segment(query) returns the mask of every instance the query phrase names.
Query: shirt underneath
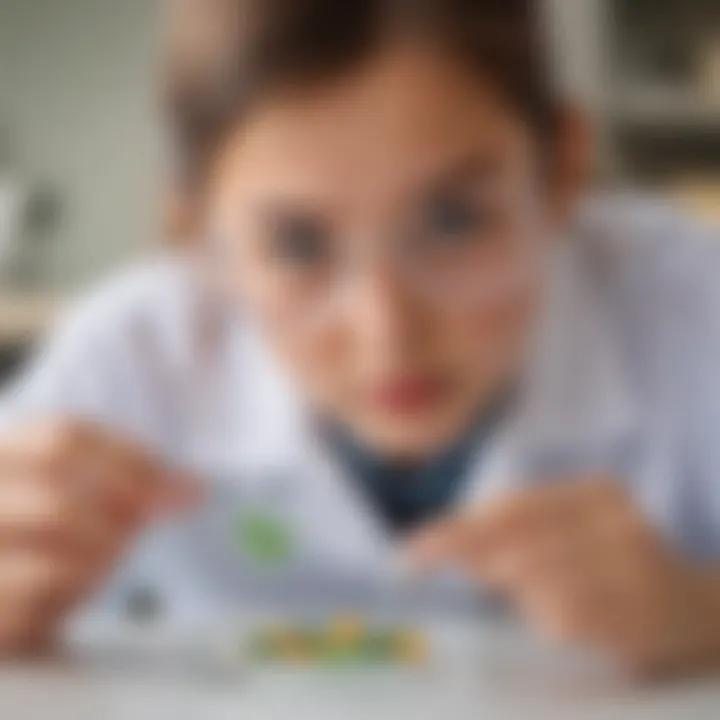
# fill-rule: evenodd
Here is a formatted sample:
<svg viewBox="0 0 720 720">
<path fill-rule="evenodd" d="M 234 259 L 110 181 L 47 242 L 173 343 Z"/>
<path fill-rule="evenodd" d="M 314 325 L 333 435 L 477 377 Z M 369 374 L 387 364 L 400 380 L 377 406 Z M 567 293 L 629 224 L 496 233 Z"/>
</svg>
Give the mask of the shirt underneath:
<svg viewBox="0 0 720 720">
<path fill-rule="evenodd" d="M 332 449 L 347 471 L 350 478 L 358 486 L 391 531 L 402 535 L 429 521 L 436 519 L 451 509 L 461 496 L 466 487 L 475 462 L 480 461 L 483 453 L 506 405 L 501 403 L 482 416 L 463 437 L 447 449 L 428 461 L 413 464 L 388 461 L 367 448 L 336 426 L 329 428 L 328 439 Z"/>
</svg>

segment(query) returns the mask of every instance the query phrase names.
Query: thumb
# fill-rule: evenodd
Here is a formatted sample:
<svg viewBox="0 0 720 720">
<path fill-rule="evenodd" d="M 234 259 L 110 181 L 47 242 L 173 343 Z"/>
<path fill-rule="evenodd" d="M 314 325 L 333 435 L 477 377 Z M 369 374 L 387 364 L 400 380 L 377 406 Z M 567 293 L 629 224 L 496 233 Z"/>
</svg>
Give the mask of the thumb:
<svg viewBox="0 0 720 720">
<path fill-rule="evenodd" d="M 160 481 L 150 502 L 149 513 L 154 516 L 164 516 L 184 513 L 196 507 L 202 501 L 204 494 L 202 485 L 198 478 L 182 472 L 176 472 L 168 475 Z"/>
<path fill-rule="evenodd" d="M 446 521 L 439 521 L 418 531 L 405 542 L 402 553 L 405 565 L 415 572 L 420 572 L 433 569 L 442 564 L 452 555 L 453 545 L 453 523 Z"/>
</svg>

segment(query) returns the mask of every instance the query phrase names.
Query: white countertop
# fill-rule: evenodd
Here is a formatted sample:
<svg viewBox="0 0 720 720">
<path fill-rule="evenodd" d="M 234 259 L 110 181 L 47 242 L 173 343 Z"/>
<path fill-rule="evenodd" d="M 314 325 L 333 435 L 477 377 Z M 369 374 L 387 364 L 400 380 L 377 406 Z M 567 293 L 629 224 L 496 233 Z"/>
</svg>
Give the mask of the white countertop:
<svg viewBox="0 0 720 720">
<path fill-rule="evenodd" d="M 0 717 L 4 720 L 145 720 L 217 720 L 251 718 L 255 720 L 348 720 L 372 718 L 376 720 L 431 720 L 516 718 L 592 720 L 608 718 L 614 720 L 708 720 L 720 718 L 720 679 L 704 679 L 643 688 L 594 663 L 554 651 L 506 626 L 485 624 L 476 637 L 481 652 L 473 659 L 412 671 L 309 670 L 259 671 L 232 676 L 214 675 L 201 669 L 149 663 L 142 653 L 125 652 L 123 663 L 105 651 L 90 653 L 72 663 L 49 663 L 45 667 L 7 668 L 0 673 Z"/>
</svg>

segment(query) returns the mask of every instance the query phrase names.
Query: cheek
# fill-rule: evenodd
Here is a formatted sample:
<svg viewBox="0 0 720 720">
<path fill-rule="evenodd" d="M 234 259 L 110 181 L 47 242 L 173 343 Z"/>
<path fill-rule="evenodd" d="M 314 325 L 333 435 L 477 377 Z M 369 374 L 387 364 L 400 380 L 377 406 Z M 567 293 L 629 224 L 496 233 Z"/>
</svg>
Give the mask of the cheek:
<svg viewBox="0 0 720 720">
<path fill-rule="evenodd" d="M 352 382 L 352 349 L 343 333 L 323 332 L 307 335 L 301 332 L 295 332 L 293 328 L 271 316 L 262 317 L 258 315 L 264 334 L 280 364 L 296 386 L 318 406 L 327 409 L 333 409 L 348 392 Z"/>
<path fill-rule="evenodd" d="M 257 282 L 252 272 L 245 271 L 235 275 L 233 296 L 269 348 L 280 367 L 302 393 L 312 398 L 314 402 L 324 406 L 332 405 L 346 392 L 352 380 L 354 349 L 351 335 L 344 326 L 320 329 L 302 322 L 298 323 L 298 318 L 288 317 L 286 309 L 280 309 L 276 304 L 277 293 L 267 288 L 263 282 Z"/>
<path fill-rule="evenodd" d="M 533 290 L 505 301 L 497 303 L 457 319 L 454 324 L 448 323 L 447 327 L 453 327 L 453 334 L 456 339 L 456 355 L 465 359 L 468 377 L 474 384 L 491 391 L 494 386 L 501 383 L 520 371 L 523 366 L 538 304 L 537 296 Z"/>
</svg>

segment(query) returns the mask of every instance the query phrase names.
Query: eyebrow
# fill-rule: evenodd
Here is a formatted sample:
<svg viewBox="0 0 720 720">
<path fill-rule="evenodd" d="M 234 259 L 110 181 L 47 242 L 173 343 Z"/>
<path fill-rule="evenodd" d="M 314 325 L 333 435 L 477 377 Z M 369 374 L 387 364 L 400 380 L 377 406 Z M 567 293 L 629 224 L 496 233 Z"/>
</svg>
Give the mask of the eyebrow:
<svg viewBox="0 0 720 720">
<path fill-rule="evenodd" d="M 413 201 L 426 202 L 444 194 L 462 187 L 468 183 L 480 180 L 487 181 L 497 175 L 498 165 L 495 159 L 485 154 L 471 154 L 457 159 L 430 179 L 425 181 L 419 191 L 413 194 Z"/>
<path fill-rule="evenodd" d="M 284 223 L 298 221 L 316 225 L 326 226 L 331 222 L 331 216 L 321 208 L 312 208 L 304 205 L 302 199 L 289 197 L 260 204 L 257 209 L 258 216 L 263 224 L 268 227 L 272 226 L 276 227 Z"/>
<path fill-rule="evenodd" d="M 426 173 L 424 179 L 416 184 L 416 189 L 411 192 L 407 207 L 417 207 L 462 187 L 467 183 L 479 181 L 488 181 L 498 174 L 498 164 L 496 159 L 486 153 L 474 153 L 461 156 L 450 162 L 434 174 Z M 262 223 L 267 225 L 282 220 L 298 218 L 324 222 L 328 222 L 331 216 L 325 207 L 312 208 L 305 204 L 307 200 L 300 195 L 289 194 L 283 198 L 257 203 L 255 211 Z"/>
</svg>

